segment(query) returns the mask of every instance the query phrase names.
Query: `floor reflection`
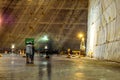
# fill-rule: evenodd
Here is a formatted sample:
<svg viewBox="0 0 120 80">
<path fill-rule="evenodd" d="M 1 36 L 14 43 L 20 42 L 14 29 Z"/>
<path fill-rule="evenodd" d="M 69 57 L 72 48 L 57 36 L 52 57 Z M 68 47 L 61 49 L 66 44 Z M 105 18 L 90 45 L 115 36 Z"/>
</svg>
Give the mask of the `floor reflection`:
<svg viewBox="0 0 120 80">
<path fill-rule="evenodd" d="M 42 58 L 40 59 L 39 70 L 39 80 L 51 80 L 51 58 L 46 59 L 48 58 Z"/>
</svg>

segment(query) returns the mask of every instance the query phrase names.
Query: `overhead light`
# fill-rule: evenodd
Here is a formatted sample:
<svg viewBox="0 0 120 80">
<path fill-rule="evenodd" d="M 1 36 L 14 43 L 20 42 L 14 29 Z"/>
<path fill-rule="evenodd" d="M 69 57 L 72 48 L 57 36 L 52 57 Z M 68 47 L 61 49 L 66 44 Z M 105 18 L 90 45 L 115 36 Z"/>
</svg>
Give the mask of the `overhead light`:
<svg viewBox="0 0 120 80">
<path fill-rule="evenodd" d="M 48 39 L 48 36 L 46 34 L 42 39 L 45 41 L 49 40 Z"/>
<path fill-rule="evenodd" d="M 81 34 L 80 32 L 78 35 L 78 39 L 79 37 L 81 39 L 83 36 L 82 32 Z"/>
<path fill-rule="evenodd" d="M 45 46 L 44 49 L 48 49 L 48 46 Z"/>
<path fill-rule="evenodd" d="M 15 44 L 12 44 L 11 47 L 13 50 L 15 48 Z"/>
</svg>

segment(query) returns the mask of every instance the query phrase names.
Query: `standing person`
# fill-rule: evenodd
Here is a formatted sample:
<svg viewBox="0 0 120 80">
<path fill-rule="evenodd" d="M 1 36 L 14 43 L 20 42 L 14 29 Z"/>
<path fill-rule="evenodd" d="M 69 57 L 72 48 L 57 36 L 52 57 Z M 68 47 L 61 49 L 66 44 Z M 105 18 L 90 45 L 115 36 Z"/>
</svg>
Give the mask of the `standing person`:
<svg viewBox="0 0 120 80">
<path fill-rule="evenodd" d="M 69 48 L 68 47 L 67 54 L 67 58 L 71 58 L 71 52 L 70 54 L 71 49 Z"/>
<path fill-rule="evenodd" d="M 26 46 L 26 62 L 27 64 L 30 63 L 32 52 L 32 43 L 28 43 Z"/>
<path fill-rule="evenodd" d="M 31 60 L 32 65 L 34 62 L 34 54 L 35 48 L 34 50 L 34 45 L 32 45 L 32 49 Z"/>
</svg>

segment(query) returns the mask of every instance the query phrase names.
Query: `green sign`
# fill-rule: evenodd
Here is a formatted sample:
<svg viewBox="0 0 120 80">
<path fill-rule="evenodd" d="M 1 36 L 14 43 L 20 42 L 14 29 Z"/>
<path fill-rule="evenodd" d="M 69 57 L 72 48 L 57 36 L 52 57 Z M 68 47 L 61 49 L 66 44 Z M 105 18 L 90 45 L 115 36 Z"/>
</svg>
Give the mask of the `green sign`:
<svg viewBox="0 0 120 80">
<path fill-rule="evenodd" d="M 29 44 L 30 43 L 34 44 L 34 38 L 26 38 L 25 40 L 25 44 Z"/>
</svg>

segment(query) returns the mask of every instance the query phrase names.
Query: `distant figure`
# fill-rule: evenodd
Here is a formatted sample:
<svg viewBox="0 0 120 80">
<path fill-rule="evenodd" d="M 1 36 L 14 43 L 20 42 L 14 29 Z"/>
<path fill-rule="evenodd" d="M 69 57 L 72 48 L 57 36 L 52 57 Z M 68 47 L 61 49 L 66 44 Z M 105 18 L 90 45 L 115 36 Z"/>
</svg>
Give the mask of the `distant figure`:
<svg viewBox="0 0 120 80">
<path fill-rule="evenodd" d="M 32 65 L 34 62 L 34 51 L 35 53 L 34 45 L 32 45 L 32 50 L 31 61 Z"/>
<path fill-rule="evenodd" d="M 33 47 L 32 43 L 30 43 L 26 45 L 26 63 L 29 64 L 27 63 L 32 63 L 33 65 L 34 57 L 34 45 Z"/>
<path fill-rule="evenodd" d="M 67 51 L 67 55 L 68 53 L 67 58 L 71 58 L 71 52 L 70 54 L 71 49 L 69 48 Z"/>
</svg>

